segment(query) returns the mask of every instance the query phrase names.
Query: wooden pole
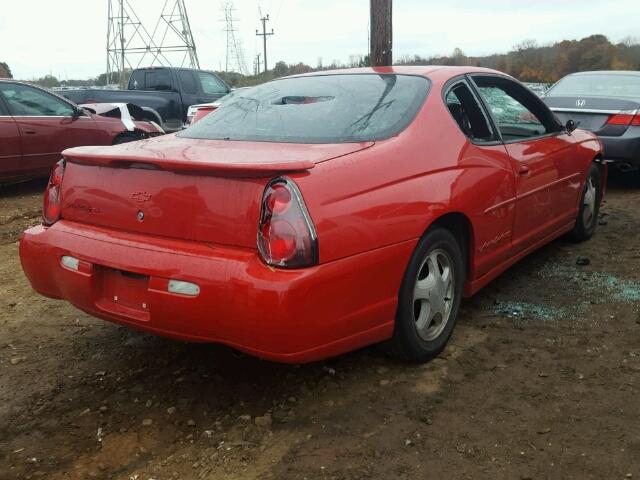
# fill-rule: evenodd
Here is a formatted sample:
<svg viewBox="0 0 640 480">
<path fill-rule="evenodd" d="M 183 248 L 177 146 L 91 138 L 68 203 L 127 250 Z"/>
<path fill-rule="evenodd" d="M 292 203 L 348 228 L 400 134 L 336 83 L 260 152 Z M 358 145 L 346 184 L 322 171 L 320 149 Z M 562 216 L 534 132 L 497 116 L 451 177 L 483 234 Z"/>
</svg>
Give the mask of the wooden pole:
<svg viewBox="0 0 640 480">
<path fill-rule="evenodd" d="M 393 61 L 392 52 L 392 0 L 370 0 L 370 63 L 372 67 L 381 66 L 391 66 Z"/>
</svg>

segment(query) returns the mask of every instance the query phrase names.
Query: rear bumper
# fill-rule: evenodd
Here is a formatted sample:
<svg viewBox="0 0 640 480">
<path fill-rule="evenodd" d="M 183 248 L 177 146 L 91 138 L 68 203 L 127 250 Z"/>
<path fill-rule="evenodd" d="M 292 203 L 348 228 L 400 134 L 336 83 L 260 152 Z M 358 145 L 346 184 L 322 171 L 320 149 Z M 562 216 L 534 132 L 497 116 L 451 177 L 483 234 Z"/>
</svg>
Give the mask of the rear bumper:
<svg viewBox="0 0 640 480">
<path fill-rule="evenodd" d="M 617 137 L 599 136 L 603 144 L 605 159 L 614 163 L 627 163 L 635 167 L 640 167 L 640 127 L 629 127 L 625 133 L 621 136 Z"/>
<path fill-rule="evenodd" d="M 329 357 L 389 338 L 392 334 L 398 290 L 404 270 L 415 244 L 411 241 L 306 269 L 289 271 L 272 269 L 262 263 L 255 251 L 111 231 L 67 221 L 61 221 L 48 228 L 40 226 L 27 230 L 21 239 L 20 254 L 24 271 L 34 289 L 43 295 L 68 301 L 80 309 L 94 316 L 157 334 L 185 340 L 222 343 L 259 357 L 282 362 L 301 363 Z M 144 309 L 128 312 L 108 301 L 114 290 L 105 286 L 106 274 L 114 269 L 149 276 L 143 291 Z M 166 287 L 170 278 L 199 284 L 200 292 L 195 298 L 169 293 Z M 70 255 L 81 260 L 79 272 L 61 265 L 62 255 Z"/>
</svg>

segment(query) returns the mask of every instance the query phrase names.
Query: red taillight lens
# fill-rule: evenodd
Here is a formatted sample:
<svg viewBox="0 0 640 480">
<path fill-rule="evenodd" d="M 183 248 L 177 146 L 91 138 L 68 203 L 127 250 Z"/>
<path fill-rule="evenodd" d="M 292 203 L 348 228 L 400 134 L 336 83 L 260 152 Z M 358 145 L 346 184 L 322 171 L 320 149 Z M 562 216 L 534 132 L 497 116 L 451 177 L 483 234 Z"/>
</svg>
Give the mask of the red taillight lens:
<svg viewBox="0 0 640 480">
<path fill-rule="evenodd" d="M 291 193 L 286 184 L 280 183 L 271 186 L 271 192 L 267 199 L 268 210 L 272 213 L 277 215 L 284 214 L 291 204 L 292 200 Z"/>
<path fill-rule="evenodd" d="M 61 206 L 60 191 L 65 169 L 65 164 L 64 160 L 60 160 L 54 167 L 52 170 L 49 181 L 44 194 L 43 215 L 43 225 L 50 226 L 60 219 L 61 213 Z"/>
<path fill-rule="evenodd" d="M 623 111 L 621 112 L 610 116 L 606 123 L 609 125 L 632 126 L 640 126 L 640 115 L 638 115 L 636 111 Z"/>
<path fill-rule="evenodd" d="M 285 268 L 299 268 L 311 266 L 318 263 L 318 246 L 314 226 L 307 211 L 300 193 L 296 186 L 291 180 L 284 178 L 279 178 L 270 182 L 263 195 L 262 208 L 258 233 L 257 245 L 261 256 L 266 263 L 270 265 Z"/>
<path fill-rule="evenodd" d="M 219 107 L 216 106 L 211 106 L 207 107 L 201 107 L 197 109 L 195 114 L 190 124 L 194 124 L 206 116 L 210 113 L 214 111 Z"/>
</svg>

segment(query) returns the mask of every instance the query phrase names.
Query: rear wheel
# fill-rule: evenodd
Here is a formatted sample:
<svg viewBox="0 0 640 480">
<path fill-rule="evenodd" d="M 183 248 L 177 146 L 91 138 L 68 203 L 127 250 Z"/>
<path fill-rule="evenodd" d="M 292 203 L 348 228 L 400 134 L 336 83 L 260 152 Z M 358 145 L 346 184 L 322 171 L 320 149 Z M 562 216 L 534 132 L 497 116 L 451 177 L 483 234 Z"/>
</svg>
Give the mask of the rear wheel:
<svg viewBox="0 0 640 480">
<path fill-rule="evenodd" d="M 596 164 L 592 164 L 588 172 L 581 198 L 579 210 L 575 225 L 570 235 L 573 240 L 578 242 L 587 240 L 593 236 L 597 227 L 598 221 L 598 217 L 602 192 L 601 176 L 599 168 Z"/>
<path fill-rule="evenodd" d="M 465 277 L 462 251 L 454 236 L 446 229 L 439 227 L 432 227 L 420 241 L 412 256 L 404 277 L 399 294 L 394 334 L 389 345 L 391 352 L 402 359 L 417 362 L 424 362 L 438 355 L 444 348 L 453 330 L 461 301 Z"/>
</svg>

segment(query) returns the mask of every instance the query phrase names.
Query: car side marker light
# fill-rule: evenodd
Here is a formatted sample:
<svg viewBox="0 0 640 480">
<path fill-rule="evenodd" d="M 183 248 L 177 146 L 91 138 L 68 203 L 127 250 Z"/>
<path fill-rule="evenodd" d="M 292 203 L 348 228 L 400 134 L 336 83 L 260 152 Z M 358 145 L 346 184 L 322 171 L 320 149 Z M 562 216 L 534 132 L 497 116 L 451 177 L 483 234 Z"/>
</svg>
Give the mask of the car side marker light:
<svg viewBox="0 0 640 480">
<path fill-rule="evenodd" d="M 61 262 L 63 266 L 72 270 L 77 271 L 79 270 L 79 259 L 76 258 L 71 256 L 62 256 L 61 261 Z"/>
<path fill-rule="evenodd" d="M 200 287 L 196 284 L 189 282 L 177 280 L 169 280 L 168 285 L 168 292 L 178 294 L 190 296 L 195 296 L 199 295 L 200 291 Z"/>
</svg>

